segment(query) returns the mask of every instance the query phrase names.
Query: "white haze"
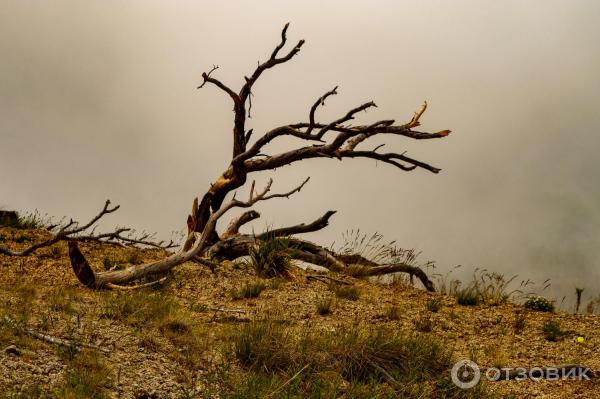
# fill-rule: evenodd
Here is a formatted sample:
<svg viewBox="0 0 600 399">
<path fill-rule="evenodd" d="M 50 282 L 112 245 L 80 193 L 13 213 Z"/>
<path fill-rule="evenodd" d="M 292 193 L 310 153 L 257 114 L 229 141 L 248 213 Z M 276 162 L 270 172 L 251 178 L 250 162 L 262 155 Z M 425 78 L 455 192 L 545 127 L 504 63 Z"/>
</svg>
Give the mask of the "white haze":
<svg viewBox="0 0 600 399">
<path fill-rule="evenodd" d="M 572 295 L 575 286 L 586 287 L 585 297 L 599 294 L 600 266 L 600 136 L 600 3 L 596 1 L 302 1 L 219 2 L 189 1 L 1 1 L 0 7 L 0 206 L 87 219 L 109 198 L 123 207 L 104 225 L 122 224 L 158 232 L 163 236 L 182 228 L 194 196 L 201 195 L 227 165 L 230 156 L 232 116 L 230 100 L 212 86 L 196 91 L 202 72 L 218 63 L 216 76 L 237 89 L 259 60 L 264 60 L 278 41 L 281 27 L 290 20 L 289 45 L 303 37 L 307 42 L 295 60 L 265 73 L 255 88 L 250 126 L 258 133 L 277 125 L 306 120 L 310 103 L 337 84 L 340 94 L 330 99 L 319 118 L 324 121 L 372 98 L 379 108 L 361 116 L 364 123 L 390 117 L 406 122 L 425 99 L 431 105 L 422 119 L 424 129 L 454 131 L 447 139 L 423 142 L 388 136 L 386 149 L 395 149 L 444 169 L 438 176 L 422 170 L 408 173 L 366 160 L 310 160 L 257 176 L 260 182 L 274 176 L 276 188 L 288 188 L 310 175 L 310 184 L 293 199 L 273 201 L 260 207 L 263 217 L 254 223 L 254 229 L 310 221 L 329 209 L 339 210 L 327 229 L 309 237 L 328 245 L 349 228 L 382 232 L 386 238 L 423 251 L 423 260 L 436 260 L 442 273 L 461 263 L 467 276 L 474 266 L 538 281 L 551 278 L 555 296 Z M 297 143 L 292 140 L 270 147 L 273 152 Z"/>
</svg>

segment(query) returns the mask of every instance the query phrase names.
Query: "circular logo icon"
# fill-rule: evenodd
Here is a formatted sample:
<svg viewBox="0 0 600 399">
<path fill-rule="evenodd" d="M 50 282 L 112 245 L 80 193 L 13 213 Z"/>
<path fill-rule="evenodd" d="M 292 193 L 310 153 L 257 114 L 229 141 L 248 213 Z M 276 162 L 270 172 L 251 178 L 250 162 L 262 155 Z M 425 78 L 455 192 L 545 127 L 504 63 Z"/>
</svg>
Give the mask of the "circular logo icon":
<svg viewBox="0 0 600 399">
<path fill-rule="evenodd" d="M 481 377 L 481 373 L 478 365 L 474 362 L 470 360 L 461 360 L 455 363 L 451 371 L 451 376 L 453 383 L 457 386 L 462 389 L 468 389 L 472 388 L 477 385 Z"/>
</svg>

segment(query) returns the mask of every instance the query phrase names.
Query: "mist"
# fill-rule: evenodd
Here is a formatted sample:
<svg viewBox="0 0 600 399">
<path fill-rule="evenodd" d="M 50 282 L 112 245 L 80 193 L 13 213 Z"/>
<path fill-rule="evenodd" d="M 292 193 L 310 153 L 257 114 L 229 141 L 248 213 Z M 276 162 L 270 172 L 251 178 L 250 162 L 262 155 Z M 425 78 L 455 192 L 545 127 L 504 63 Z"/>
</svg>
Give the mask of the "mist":
<svg viewBox="0 0 600 399">
<path fill-rule="evenodd" d="M 262 215 L 248 230 L 311 221 L 329 209 L 338 210 L 327 229 L 306 237 L 324 244 L 337 241 L 348 228 L 382 233 L 386 238 L 422 252 L 422 260 L 435 260 L 442 274 L 461 263 L 464 278 L 476 267 L 540 281 L 552 279 L 550 297 L 574 296 L 574 287 L 585 287 L 584 299 L 600 294 L 600 186 L 600 138 L 596 129 L 600 124 L 600 3 L 593 1 L 423 1 L 321 2 L 87 1 L 22 2 L 3 1 L 0 16 L 0 205 L 5 208 L 85 219 L 98 212 L 107 197 L 122 208 L 104 222 L 107 226 L 126 225 L 166 235 L 182 228 L 192 203 L 229 164 L 233 115 L 230 100 L 212 86 L 197 90 L 203 72 L 218 64 L 217 77 L 237 89 L 259 60 L 265 60 L 278 42 L 281 26 L 290 21 L 289 45 L 304 37 L 306 44 L 294 60 L 264 74 L 254 88 L 252 116 L 247 125 L 257 134 L 278 125 L 307 120 L 310 105 L 326 91 L 339 84 L 339 95 L 329 99 L 318 119 L 329 120 L 366 101 L 374 100 L 379 108 L 360 116 L 361 124 L 383 119 L 409 120 L 425 99 L 430 105 L 422 120 L 424 131 L 453 130 L 446 139 L 417 142 L 399 137 L 386 138 L 387 146 L 443 169 L 438 175 L 421 170 L 409 173 L 367 160 L 309 160 L 266 174 L 256 174 L 258 184 L 273 176 L 276 188 L 287 189 L 311 175 L 310 183 L 295 198 L 270 202 L 258 208 Z M 268 148 L 274 152 L 294 142 L 285 140 Z"/>
</svg>

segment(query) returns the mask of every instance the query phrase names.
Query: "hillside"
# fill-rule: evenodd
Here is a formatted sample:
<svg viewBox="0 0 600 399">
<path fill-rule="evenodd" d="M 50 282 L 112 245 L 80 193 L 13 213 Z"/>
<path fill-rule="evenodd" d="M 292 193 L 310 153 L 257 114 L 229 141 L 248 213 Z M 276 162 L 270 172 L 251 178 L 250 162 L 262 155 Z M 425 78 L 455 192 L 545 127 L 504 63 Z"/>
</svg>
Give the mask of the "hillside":
<svg viewBox="0 0 600 399">
<path fill-rule="evenodd" d="M 434 397 L 598 398 L 600 384 L 596 378 L 589 381 L 509 381 L 484 383 L 478 392 L 455 389 L 449 379 L 451 365 L 458 359 L 472 358 L 482 367 L 529 367 L 577 363 L 600 371 L 600 317 L 592 315 L 535 312 L 511 303 L 460 306 L 454 297 L 420 290 L 402 282 L 385 285 L 348 277 L 329 275 L 344 283 L 313 277 L 316 273 L 295 268 L 288 279 L 259 279 L 246 263 L 223 262 L 215 272 L 191 262 L 175 269 L 160 286 L 129 291 L 93 291 L 80 285 L 72 272 L 64 241 L 24 259 L 0 255 L 0 387 L 1 397 L 144 398 L 229 397 L 233 398 L 286 397 Z M 87 242 L 80 246 L 95 270 L 158 259 L 165 254 L 159 250 L 139 249 Z M 18 249 L 47 232 L 0 228 L 0 244 Z M 557 322 L 564 334 L 549 342 L 542 328 L 549 320 Z M 39 338 L 43 336 L 68 340 L 73 346 L 58 345 Z"/>
</svg>

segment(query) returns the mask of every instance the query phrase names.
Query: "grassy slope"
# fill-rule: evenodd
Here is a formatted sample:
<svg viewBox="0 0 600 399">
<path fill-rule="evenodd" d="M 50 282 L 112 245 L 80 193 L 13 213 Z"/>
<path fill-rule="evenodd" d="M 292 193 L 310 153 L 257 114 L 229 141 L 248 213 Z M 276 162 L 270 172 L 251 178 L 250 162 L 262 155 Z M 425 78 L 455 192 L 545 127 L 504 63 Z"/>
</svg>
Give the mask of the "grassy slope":
<svg viewBox="0 0 600 399">
<path fill-rule="evenodd" d="M 180 266 L 161 288 L 130 292 L 91 291 L 80 286 L 72 273 L 66 253 L 66 246 L 63 242 L 54 249 L 46 249 L 29 258 L 11 258 L 0 255 L 0 350 L 0 390 L 7 397 L 24 389 L 23 397 L 45 396 L 74 397 L 166 397 L 264 397 L 304 396 L 319 391 L 323 397 L 394 397 L 393 390 L 406 390 L 403 395 L 434 397 L 469 397 L 447 387 L 448 367 L 455 359 L 472 357 L 482 366 L 528 367 L 577 362 L 600 371 L 600 318 L 595 316 L 525 311 L 514 304 L 461 306 L 452 297 L 428 293 L 403 284 L 384 286 L 348 278 L 354 288 L 338 297 L 326 283 L 306 280 L 306 272 L 294 271 L 292 280 L 259 280 L 266 287 L 256 299 L 231 299 L 247 284 L 253 284 L 258 280 L 247 267 L 225 262 L 216 274 L 194 264 Z M 501 396 L 562 398 L 567 397 L 597 397 L 599 382 L 562 381 L 558 382 L 505 382 L 488 384 L 488 390 Z M 114 246 L 87 244 L 82 247 L 94 269 L 161 258 L 161 251 L 128 249 Z M 107 355 L 87 350 L 79 354 L 29 337 L 14 326 L 24 326 L 49 335 L 98 345 L 111 350 Z M 399 372 L 391 376 L 402 383 L 399 388 L 372 368 L 356 368 L 356 364 L 367 364 L 375 358 L 402 358 L 411 365 L 411 375 Z M 16 248 L 45 233 L 40 231 L 0 229 L 1 244 Z M 568 334 L 554 343 L 546 340 L 541 326 L 548 320 L 557 321 Z M 22 351 L 19 356 L 7 354 L 3 349 L 13 343 Z M 214 312 L 211 307 L 245 310 L 241 313 Z M 429 358 L 434 340 L 440 344 L 440 354 Z M 576 335 L 585 337 L 585 343 L 574 342 Z M 522 311 L 524 326 L 516 323 Z M 442 359 L 451 350 L 453 359 Z M 424 365 L 424 370 L 417 370 L 416 363 Z M 418 359 L 411 358 L 420 349 Z M 397 352 L 403 347 L 414 349 Z"/>
</svg>

